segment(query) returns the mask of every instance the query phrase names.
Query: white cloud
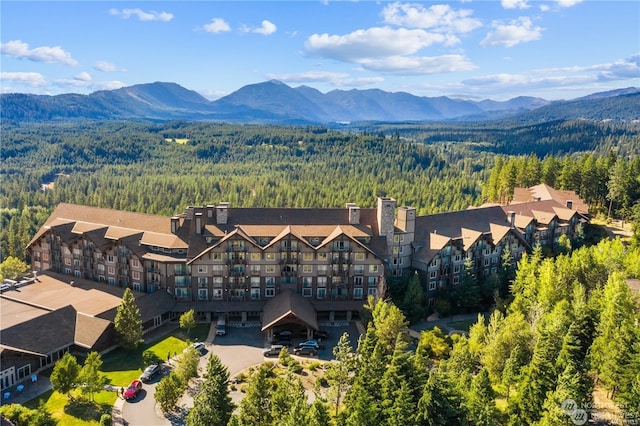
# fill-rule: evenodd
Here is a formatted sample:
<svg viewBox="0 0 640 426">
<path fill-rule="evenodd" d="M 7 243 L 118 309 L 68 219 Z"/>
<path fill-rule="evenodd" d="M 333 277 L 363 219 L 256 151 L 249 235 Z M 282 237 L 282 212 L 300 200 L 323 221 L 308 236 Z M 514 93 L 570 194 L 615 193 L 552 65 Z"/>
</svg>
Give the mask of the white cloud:
<svg viewBox="0 0 640 426">
<path fill-rule="evenodd" d="M 306 52 L 316 55 L 348 62 L 358 62 L 363 59 L 408 55 L 416 52 L 435 43 L 442 43 L 448 40 L 444 35 L 431 33 L 418 29 L 411 30 L 407 29 L 394 29 L 387 27 L 376 27 L 363 30 L 358 30 L 346 35 L 315 34 L 309 37 L 305 43 Z"/>
<path fill-rule="evenodd" d="M 264 35 L 269 35 L 275 33 L 277 29 L 276 25 L 271 22 L 267 20 L 263 20 L 261 24 L 261 27 L 253 29 L 252 32 Z"/>
<path fill-rule="evenodd" d="M 26 85 L 32 87 L 42 87 L 47 85 L 46 81 L 43 75 L 39 73 L 33 72 L 0 72 L 0 80 L 4 83 L 2 84 L 4 87 L 6 82 L 12 82 L 21 84 Z"/>
<path fill-rule="evenodd" d="M 92 78 L 90 74 L 86 72 L 81 72 L 73 77 L 75 81 L 76 80 L 84 82 L 88 82 L 92 81 Z"/>
<path fill-rule="evenodd" d="M 203 26 L 203 29 L 208 32 L 213 33 L 227 32 L 231 30 L 229 25 L 224 19 L 220 18 L 212 18 L 211 22 Z"/>
<path fill-rule="evenodd" d="M 110 12 L 111 15 L 120 16 L 124 19 L 128 19 L 133 16 L 137 17 L 141 21 L 158 21 L 167 22 L 173 19 L 173 14 L 162 11 L 163 12 L 149 11 L 144 11 L 138 8 L 132 9 L 124 9 L 120 10 L 116 9 L 111 9 Z"/>
<path fill-rule="evenodd" d="M 478 28 L 482 25 L 481 21 L 471 17 L 474 11 L 468 10 L 454 10 L 448 5 L 436 5 L 426 8 L 420 4 L 405 4 L 397 2 L 386 6 L 383 10 L 382 15 L 385 23 L 400 26 L 427 29 L 437 32 L 448 33 L 466 33 Z"/>
<path fill-rule="evenodd" d="M 309 72 L 282 74 L 267 74 L 266 78 L 275 79 L 290 84 L 323 83 L 327 83 L 335 87 L 355 87 L 368 86 L 382 83 L 385 80 L 381 77 L 362 77 L 356 78 L 352 77 L 347 73 L 334 72 L 316 71 L 307 71 Z"/>
<path fill-rule="evenodd" d="M 126 69 L 117 67 L 116 65 L 106 61 L 99 61 L 94 64 L 93 68 L 98 71 L 103 72 L 117 72 L 115 71 L 121 72 L 126 71 Z"/>
<path fill-rule="evenodd" d="M 499 21 L 495 21 L 491 24 L 494 30 L 488 33 L 486 37 L 482 40 L 481 45 L 485 46 L 492 45 L 499 45 L 507 47 L 512 47 L 518 44 L 541 39 L 543 28 L 538 26 L 534 26 L 530 18 L 526 17 L 521 17 L 506 24 Z"/>
<path fill-rule="evenodd" d="M 389 57 L 378 59 L 367 59 L 359 61 L 360 66 L 369 70 L 386 73 L 424 75 L 472 70 L 476 68 L 474 64 L 462 55 L 451 54 L 432 57 L 413 57 L 409 56 Z"/>
<path fill-rule="evenodd" d="M 529 3 L 528 5 L 528 0 L 501 0 L 501 4 L 504 9 L 526 9 L 530 7 Z"/>
<path fill-rule="evenodd" d="M 571 7 L 582 2 L 584 0 L 555 0 L 556 3 L 561 7 L 562 7 L 566 8 Z"/>
<path fill-rule="evenodd" d="M 13 40 L 6 43 L 0 44 L 0 53 L 20 59 L 24 58 L 35 62 L 50 63 L 60 63 L 72 66 L 78 65 L 78 62 L 72 58 L 70 53 L 65 51 L 59 46 L 50 47 L 46 46 L 30 49 L 28 44 L 23 42 L 20 40 Z"/>
<path fill-rule="evenodd" d="M 93 81 L 89 75 L 89 80 L 85 79 L 88 75 L 81 75 L 87 73 L 81 73 L 75 76 L 71 79 L 59 79 L 54 81 L 54 85 L 64 90 L 74 90 L 83 89 L 83 92 L 93 92 L 99 90 L 114 90 L 126 86 L 125 83 L 118 81 Z"/>
</svg>

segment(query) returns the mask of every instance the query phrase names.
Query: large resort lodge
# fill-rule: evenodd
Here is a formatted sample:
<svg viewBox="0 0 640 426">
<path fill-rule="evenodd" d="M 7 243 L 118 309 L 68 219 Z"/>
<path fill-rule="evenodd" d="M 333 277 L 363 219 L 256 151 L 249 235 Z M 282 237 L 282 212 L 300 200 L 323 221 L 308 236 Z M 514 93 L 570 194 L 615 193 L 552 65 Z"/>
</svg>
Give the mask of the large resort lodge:
<svg viewBox="0 0 640 426">
<path fill-rule="evenodd" d="M 431 306 L 438 294 L 459 284 L 465 272 L 465 263 L 469 258 L 477 276 L 487 276 L 498 271 L 506 247 L 514 263 L 535 245 L 552 248 L 563 233 L 572 240 L 580 224 L 587 220 L 587 206 L 572 192 L 555 190 L 543 184 L 526 189 L 517 189 L 513 203 L 505 206 L 495 205 L 433 215 L 417 216 L 415 207 L 398 206 L 393 198 L 380 197 L 375 208 L 363 208 L 349 202 L 344 208 L 235 208 L 227 203 L 187 208 L 181 215 L 167 217 L 61 203 L 27 246 L 35 276 L 26 287 L 39 286 L 52 281 L 71 290 L 85 286 L 106 289 L 106 293 L 119 294 L 127 287 L 133 289 L 142 308 L 145 331 L 154 328 L 193 308 L 200 321 L 213 321 L 223 315 L 230 324 L 258 324 L 268 333 L 276 326 L 290 322 L 305 326 L 311 332 L 321 323 L 348 321 L 356 318 L 368 296 L 380 293 L 392 277 L 400 277 L 417 272 Z M 42 358 L 26 370 L 30 372 L 48 366 L 73 345 L 88 349 L 103 349 L 108 346 L 117 304 L 112 300 L 100 308 L 67 302 L 75 311 L 74 331 L 65 342 L 33 343 L 21 337 L 25 330 L 38 328 L 29 322 L 65 309 L 65 302 L 46 308 L 47 301 L 40 302 L 47 310 L 30 320 L 5 321 L 4 312 L 10 312 L 15 303 L 30 304 L 25 295 L 3 290 L 1 297 L 3 312 L 2 352 L 5 363 L 22 350 Z M 80 314 L 92 317 L 93 333 L 79 343 Z M 20 380 L 19 374 L 2 371 L 0 376 L 3 389 Z"/>
</svg>

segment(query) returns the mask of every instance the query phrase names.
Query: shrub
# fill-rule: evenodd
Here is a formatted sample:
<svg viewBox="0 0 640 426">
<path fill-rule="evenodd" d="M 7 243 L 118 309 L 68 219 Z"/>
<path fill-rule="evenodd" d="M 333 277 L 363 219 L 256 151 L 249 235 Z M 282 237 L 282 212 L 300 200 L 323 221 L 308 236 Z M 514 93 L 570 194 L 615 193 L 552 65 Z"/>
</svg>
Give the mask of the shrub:
<svg viewBox="0 0 640 426">
<path fill-rule="evenodd" d="M 102 415 L 100 419 L 100 426 L 111 426 L 112 424 L 112 417 L 110 414 L 106 413 Z"/>
<path fill-rule="evenodd" d="M 291 359 L 290 358 L 288 365 L 288 370 L 296 374 L 301 374 L 303 371 L 303 366 L 297 360 Z"/>
<path fill-rule="evenodd" d="M 314 372 L 320 368 L 321 364 L 321 363 L 317 361 L 312 361 L 314 362 L 309 363 L 308 368 L 310 371 Z"/>
</svg>

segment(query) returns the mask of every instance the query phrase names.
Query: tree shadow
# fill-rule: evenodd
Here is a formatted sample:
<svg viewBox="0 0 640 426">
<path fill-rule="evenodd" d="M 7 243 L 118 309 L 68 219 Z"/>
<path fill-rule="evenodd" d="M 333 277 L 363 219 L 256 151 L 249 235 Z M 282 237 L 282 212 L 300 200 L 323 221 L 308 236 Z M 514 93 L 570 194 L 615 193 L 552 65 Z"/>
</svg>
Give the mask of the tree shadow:
<svg viewBox="0 0 640 426">
<path fill-rule="evenodd" d="M 85 399 L 78 399 L 71 401 L 64 407 L 64 412 L 69 415 L 87 422 L 93 420 L 99 420 L 103 413 L 111 413 L 112 405 L 107 403 L 98 403 L 89 401 Z"/>
</svg>

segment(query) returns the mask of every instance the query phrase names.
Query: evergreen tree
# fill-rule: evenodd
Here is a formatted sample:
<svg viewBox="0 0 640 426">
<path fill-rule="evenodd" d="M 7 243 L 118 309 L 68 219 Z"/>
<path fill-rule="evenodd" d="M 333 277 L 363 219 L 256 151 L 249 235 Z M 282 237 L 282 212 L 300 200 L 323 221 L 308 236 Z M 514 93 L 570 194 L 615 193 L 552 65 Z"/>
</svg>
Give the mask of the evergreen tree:
<svg viewBox="0 0 640 426">
<path fill-rule="evenodd" d="M 186 426 L 198 426 L 202 425 L 213 426 L 226 426 L 230 420 L 234 407 L 229 394 L 228 383 L 229 385 L 229 373 L 227 367 L 222 364 L 219 357 L 215 354 L 209 357 L 207 368 L 200 391 L 195 397 L 193 407 L 185 419 Z"/>
<path fill-rule="evenodd" d="M 239 424 L 243 426 L 266 425 L 270 425 L 273 420 L 271 406 L 271 398 L 273 391 L 273 385 L 269 379 L 271 372 L 272 365 L 266 364 L 262 364 L 250 377 L 248 383 L 246 393 L 239 406 L 240 410 L 238 417 Z"/>
<path fill-rule="evenodd" d="M 464 412 L 461 406 L 461 397 L 455 390 L 455 388 L 444 371 L 435 368 L 430 371 L 428 380 L 423 390 L 422 395 L 418 403 L 418 408 L 416 414 L 416 419 L 419 425 L 436 426 L 457 426 L 463 423 L 465 417 Z"/>
<path fill-rule="evenodd" d="M 495 393 L 492 387 L 487 369 L 483 368 L 479 372 L 473 379 L 465 402 L 470 423 L 474 425 L 492 426 L 497 424 L 498 411 L 495 405 Z"/>
<path fill-rule="evenodd" d="M 137 307 L 133 293 L 129 288 L 126 288 L 123 295 L 122 302 L 117 309 L 114 325 L 116 330 L 122 339 L 124 347 L 132 349 L 135 348 L 143 341 L 142 337 L 143 331 L 141 314 L 139 308 Z"/>
<path fill-rule="evenodd" d="M 326 406 L 320 398 L 316 398 L 310 407 L 307 413 L 307 418 L 304 424 L 308 426 L 327 426 L 331 425 L 331 416 L 330 416 Z"/>
<path fill-rule="evenodd" d="M 326 377 L 330 386 L 330 390 L 331 400 L 335 408 L 335 416 L 338 415 L 342 399 L 349 389 L 352 383 L 355 369 L 355 359 L 352 347 L 349 342 L 349 335 L 345 332 L 340 338 L 333 350 L 334 357 L 336 362 L 330 363 L 326 373 Z"/>
<path fill-rule="evenodd" d="M 169 375 L 161 380 L 156 387 L 154 395 L 155 400 L 159 404 L 162 411 L 165 414 L 170 412 L 174 409 L 177 402 L 185 388 L 185 384 L 175 372 L 171 372 Z"/>
</svg>

